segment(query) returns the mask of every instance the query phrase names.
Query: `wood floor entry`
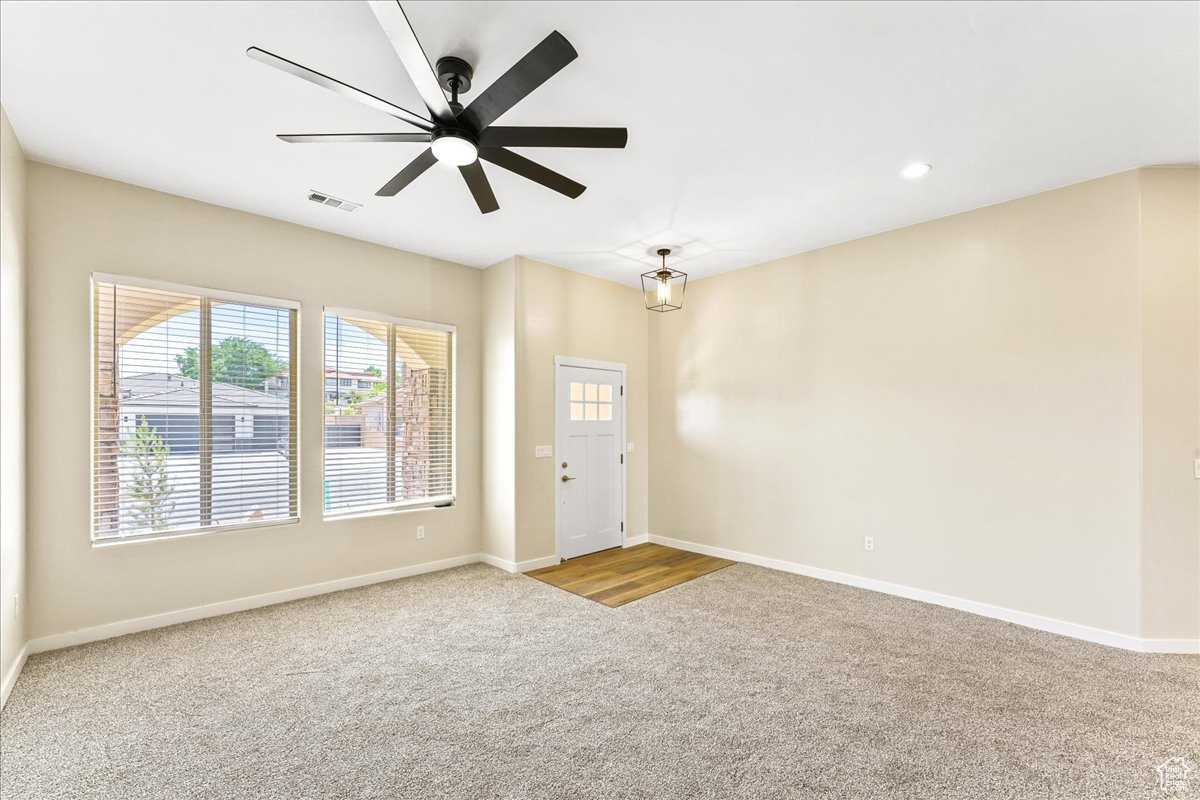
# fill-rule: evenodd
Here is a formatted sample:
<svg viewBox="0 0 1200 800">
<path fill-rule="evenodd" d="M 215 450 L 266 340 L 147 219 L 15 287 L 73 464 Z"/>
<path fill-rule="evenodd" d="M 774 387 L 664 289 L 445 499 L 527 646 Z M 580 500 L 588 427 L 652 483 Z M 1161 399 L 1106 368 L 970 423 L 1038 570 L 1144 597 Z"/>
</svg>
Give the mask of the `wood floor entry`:
<svg viewBox="0 0 1200 800">
<path fill-rule="evenodd" d="M 732 565 L 733 561 L 684 551 L 651 543 L 625 548 L 616 548 L 572 559 L 555 566 L 529 571 L 527 575 L 564 590 L 611 607 L 617 607 Z"/>
</svg>

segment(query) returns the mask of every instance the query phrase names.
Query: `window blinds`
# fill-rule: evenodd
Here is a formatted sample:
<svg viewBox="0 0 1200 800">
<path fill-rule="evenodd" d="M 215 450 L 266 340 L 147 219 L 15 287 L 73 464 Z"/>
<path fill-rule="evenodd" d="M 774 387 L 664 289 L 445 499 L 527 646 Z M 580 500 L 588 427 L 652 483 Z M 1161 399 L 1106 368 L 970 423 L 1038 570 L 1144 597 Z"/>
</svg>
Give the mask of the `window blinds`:
<svg viewBox="0 0 1200 800">
<path fill-rule="evenodd" d="M 295 343 L 297 304 L 134 282 L 94 275 L 93 478 L 93 539 L 100 540 L 143 538 L 217 527 L 298 519 Z"/>
<path fill-rule="evenodd" d="M 324 420 L 324 508 L 327 516 L 400 507 L 448 504 L 454 501 L 453 374 L 453 327 L 370 316 L 357 312 L 325 311 Z"/>
</svg>

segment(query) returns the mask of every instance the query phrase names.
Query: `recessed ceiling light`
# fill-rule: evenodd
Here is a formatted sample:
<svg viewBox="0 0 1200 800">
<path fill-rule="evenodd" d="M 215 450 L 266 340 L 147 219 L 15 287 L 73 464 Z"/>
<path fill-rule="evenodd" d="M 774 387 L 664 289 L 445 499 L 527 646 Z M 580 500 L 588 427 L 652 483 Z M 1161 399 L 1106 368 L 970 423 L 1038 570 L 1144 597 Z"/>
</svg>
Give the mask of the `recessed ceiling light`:
<svg viewBox="0 0 1200 800">
<path fill-rule="evenodd" d="M 905 167 L 900 173 L 902 177 L 910 180 L 922 177 L 931 171 L 933 165 L 926 163 L 914 163 Z"/>
</svg>

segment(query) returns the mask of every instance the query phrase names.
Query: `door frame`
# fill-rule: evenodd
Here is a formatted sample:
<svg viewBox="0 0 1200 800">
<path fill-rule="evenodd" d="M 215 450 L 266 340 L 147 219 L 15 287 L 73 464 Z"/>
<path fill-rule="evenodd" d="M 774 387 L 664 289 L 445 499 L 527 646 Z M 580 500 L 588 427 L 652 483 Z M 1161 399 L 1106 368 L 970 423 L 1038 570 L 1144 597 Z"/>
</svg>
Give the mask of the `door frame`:
<svg viewBox="0 0 1200 800">
<path fill-rule="evenodd" d="M 621 431 L 620 452 L 622 458 L 621 483 L 621 509 L 620 513 L 621 531 L 621 548 L 625 547 L 627 539 L 627 472 L 628 464 L 625 459 L 627 444 L 627 403 L 623 389 L 627 384 L 627 365 L 623 363 L 556 355 L 554 359 L 554 420 L 555 424 L 554 463 L 560 463 L 560 456 L 565 450 L 562 440 L 563 432 L 559 425 L 559 411 L 565 398 L 561 397 L 558 376 L 558 367 L 573 367 L 606 370 L 620 373 L 621 389 L 620 394 Z M 557 466 L 553 471 L 555 503 L 555 556 L 561 563 L 561 495 L 562 483 L 559 479 Z"/>
</svg>

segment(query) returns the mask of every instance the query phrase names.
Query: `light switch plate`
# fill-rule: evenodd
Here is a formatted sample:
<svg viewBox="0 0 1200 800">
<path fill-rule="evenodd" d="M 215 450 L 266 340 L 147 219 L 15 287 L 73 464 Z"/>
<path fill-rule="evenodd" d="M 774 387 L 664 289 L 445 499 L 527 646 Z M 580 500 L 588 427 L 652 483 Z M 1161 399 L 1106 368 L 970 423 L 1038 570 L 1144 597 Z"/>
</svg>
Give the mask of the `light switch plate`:
<svg viewBox="0 0 1200 800">
<path fill-rule="evenodd" d="M 535 447 L 535 458 L 549 458 L 553 457 L 553 446 L 549 445 L 540 445 Z"/>
<path fill-rule="evenodd" d="M 632 442 L 627 442 L 626 452 L 630 453 L 635 452 L 635 444 Z"/>
<path fill-rule="evenodd" d="M 1195 479 L 1200 479 L 1200 458 L 1194 460 Z"/>
</svg>

